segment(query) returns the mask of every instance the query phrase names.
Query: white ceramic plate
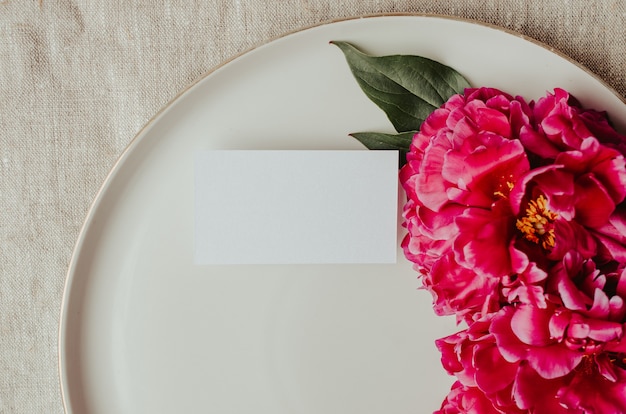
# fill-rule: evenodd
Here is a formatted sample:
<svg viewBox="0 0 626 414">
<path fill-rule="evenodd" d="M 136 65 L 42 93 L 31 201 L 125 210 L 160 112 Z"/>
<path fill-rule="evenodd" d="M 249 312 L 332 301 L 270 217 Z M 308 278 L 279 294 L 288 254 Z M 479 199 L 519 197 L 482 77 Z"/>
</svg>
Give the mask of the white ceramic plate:
<svg viewBox="0 0 626 414">
<path fill-rule="evenodd" d="M 427 413 L 437 409 L 453 381 L 442 370 L 433 339 L 455 332 L 454 322 L 433 316 L 429 294 L 419 291 L 415 273 L 399 253 L 398 265 L 234 266 L 193 266 L 193 153 L 204 149 L 361 149 L 347 134 L 363 130 L 392 131 L 383 113 L 365 98 L 354 81 L 341 53 L 329 40 L 346 40 L 373 54 L 420 54 L 460 69 L 473 85 L 493 86 L 534 99 L 557 86 L 570 90 L 586 105 L 607 110 L 622 130 L 626 119 L 626 107 L 614 93 L 582 68 L 537 44 L 501 30 L 469 22 L 433 16 L 378 16 L 331 23 L 291 34 L 245 54 L 207 75 L 158 114 L 124 152 L 99 193 L 79 238 L 68 275 L 60 328 L 60 370 L 67 413 L 198 413 L 336 414 Z M 252 204 L 242 188 L 242 201 Z"/>
</svg>

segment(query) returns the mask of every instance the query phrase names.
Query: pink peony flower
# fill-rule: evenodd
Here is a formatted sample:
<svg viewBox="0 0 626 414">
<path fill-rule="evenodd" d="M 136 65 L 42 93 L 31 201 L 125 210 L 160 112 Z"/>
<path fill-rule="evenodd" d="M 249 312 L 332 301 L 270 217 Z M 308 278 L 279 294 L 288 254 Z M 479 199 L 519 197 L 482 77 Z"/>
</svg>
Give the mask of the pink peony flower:
<svg viewBox="0 0 626 414">
<path fill-rule="evenodd" d="M 457 323 L 467 325 L 458 332 L 435 341 L 444 368 L 456 381 L 436 414 L 626 414 L 626 137 L 611 126 L 606 113 L 585 108 L 565 90 L 557 88 L 532 103 L 493 88 L 469 88 L 453 96 L 427 117 L 412 140 L 398 178 L 408 198 L 403 209 L 403 225 L 408 231 L 401 244 L 405 254 L 419 274 L 422 286 L 432 294 L 434 311 L 440 315 L 456 315 Z"/>
<path fill-rule="evenodd" d="M 535 177 L 535 181 L 549 201 L 550 210 L 569 221 L 574 220 L 587 228 L 595 228 L 605 225 L 618 204 L 622 202 L 626 195 L 626 171 L 624 157 L 618 148 L 623 148 L 626 143 L 626 137 L 616 132 L 609 124 L 605 116 L 595 111 L 582 109 L 577 101 L 563 89 L 555 89 L 554 94 L 549 94 L 532 105 L 531 123 L 522 126 L 519 137 L 526 150 L 537 156 L 541 164 L 554 166 L 552 172 L 542 177 Z"/>
<path fill-rule="evenodd" d="M 512 265 L 508 252 L 508 245 L 514 230 L 511 226 L 515 222 L 506 203 L 500 202 L 508 197 L 514 182 L 529 170 L 529 163 L 517 135 L 522 124 L 528 122 L 529 107 L 523 100 L 514 98 L 496 89 L 467 89 L 465 95 L 456 95 L 429 116 L 413 140 L 406 164 L 400 172 L 400 180 L 409 198 L 404 207 L 404 224 L 408 231 L 402 245 L 406 255 L 423 277 L 424 286 L 433 294 L 436 311 L 440 314 L 457 313 L 458 318 L 471 317 L 475 314 L 493 309 L 499 300 L 498 286 L 500 278 L 512 272 Z M 505 210 L 497 209 L 492 213 L 492 205 L 499 202 Z M 494 221 L 494 213 L 500 220 Z"/>
<path fill-rule="evenodd" d="M 587 258 L 594 257 L 598 251 L 597 240 L 586 226 L 591 220 L 585 220 L 585 217 L 594 217 L 599 221 L 603 215 L 607 220 L 613 210 L 609 211 L 605 208 L 614 209 L 613 202 L 604 202 L 603 207 L 597 209 L 580 207 L 577 213 L 575 199 L 578 194 L 575 187 L 573 176 L 560 170 L 557 166 L 551 165 L 532 170 L 519 180 L 511 192 L 509 199 L 513 213 L 517 219 L 516 226 L 518 233 L 517 237 L 532 243 L 526 245 L 518 243 L 518 248 L 532 255 L 534 259 L 541 261 L 542 257 L 553 261 L 562 259 L 565 253 L 572 250 L 578 251 Z M 541 250 L 533 252 L 536 246 L 540 246 Z"/>
<path fill-rule="evenodd" d="M 442 354 L 442 363 L 447 372 L 456 377 L 457 381 L 437 413 L 493 412 L 498 413 L 544 413 L 565 414 L 574 413 L 597 414 L 626 412 L 626 360 L 623 353 L 618 352 L 619 346 L 606 345 L 615 342 L 617 324 L 596 322 L 570 313 L 568 322 L 551 320 L 551 314 L 557 319 L 563 314 L 522 304 L 519 308 L 507 306 L 498 313 L 474 322 L 467 329 L 436 341 L 437 346 Z M 478 407 L 483 411 L 472 411 Z"/>
<path fill-rule="evenodd" d="M 456 95 L 428 117 L 414 139 L 399 177 L 408 198 L 403 214 L 408 233 L 402 244 L 406 257 L 414 263 L 424 286 L 432 294 L 434 310 L 439 314 L 454 314 L 469 327 L 437 341 L 444 368 L 458 379 L 437 413 L 626 413 L 626 187 L 626 137 L 612 129 L 603 113 L 585 110 L 566 92 L 560 89 L 530 105 L 493 88 L 467 89 L 464 95 Z"/>
<path fill-rule="evenodd" d="M 505 360 L 519 365 L 514 387 L 514 398 L 518 407 L 536 412 L 554 412 L 556 406 L 567 407 L 572 412 L 589 413 L 626 412 L 626 397 L 613 398 L 603 389 L 626 390 L 626 378 L 622 324 L 585 317 L 578 313 L 551 308 L 540 309 L 527 305 L 505 307 L 494 317 L 491 331 L 496 339 L 498 349 Z M 598 398 L 607 398 L 606 406 L 612 409 L 596 411 Z M 598 384 L 603 384 L 602 390 L 598 390 Z"/>
<path fill-rule="evenodd" d="M 436 212 L 449 203 L 489 208 L 491 203 L 509 192 L 509 185 L 530 168 L 522 145 L 517 139 L 521 124 L 528 122 L 528 106 L 521 98 L 516 99 L 496 89 L 481 88 L 466 90 L 464 95 L 455 95 L 427 118 L 414 138 L 407 156 L 407 163 L 400 173 L 401 181 L 409 199 Z"/>
</svg>

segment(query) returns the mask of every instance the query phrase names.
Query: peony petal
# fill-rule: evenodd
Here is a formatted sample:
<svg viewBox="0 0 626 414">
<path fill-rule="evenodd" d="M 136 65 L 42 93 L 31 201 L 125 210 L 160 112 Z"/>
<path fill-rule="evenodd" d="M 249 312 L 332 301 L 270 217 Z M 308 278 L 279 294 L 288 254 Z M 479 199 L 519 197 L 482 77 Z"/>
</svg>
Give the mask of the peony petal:
<svg viewBox="0 0 626 414">
<path fill-rule="evenodd" d="M 577 322 L 571 321 L 567 331 L 568 338 L 583 339 L 588 338 L 590 333 L 591 329 L 589 325 L 581 321 L 575 321 Z"/>
<path fill-rule="evenodd" d="M 606 379 L 612 382 L 616 382 L 618 379 L 615 369 L 614 365 L 606 354 L 596 355 L 595 359 L 596 365 L 600 374 Z"/>
<path fill-rule="evenodd" d="M 451 375 L 462 371 L 463 367 L 459 360 L 455 349 L 458 342 L 465 336 L 463 331 L 437 340 L 436 339 L 435 344 L 441 354 L 441 362 L 445 370 Z"/>
<path fill-rule="evenodd" d="M 626 375 L 622 369 L 616 369 L 615 372 L 616 381 L 610 381 L 598 373 L 594 375 L 576 375 L 569 384 L 562 386 L 556 394 L 561 403 L 572 410 L 581 410 L 585 413 L 618 414 L 622 414 L 626 413 Z"/>
<path fill-rule="evenodd" d="M 461 150 L 454 150 L 446 153 L 441 174 L 445 180 L 455 184 L 448 192 L 448 196 L 451 200 L 464 205 L 488 208 L 496 199 L 508 195 L 508 185 L 515 182 L 525 173 L 529 170 L 529 164 L 522 146 L 517 140 L 509 140 L 493 133 L 478 133 L 465 141 Z"/>
<path fill-rule="evenodd" d="M 525 198 L 529 189 L 537 188 L 539 193 L 545 195 L 548 199 L 550 209 L 569 219 L 573 216 L 573 208 L 568 207 L 567 199 L 573 200 L 574 188 L 574 179 L 572 175 L 562 170 L 562 165 L 554 164 L 532 169 L 517 180 L 511 192 L 509 197 L 513 211 L 516 216 L 521 213 Z M 560 200 L 560 204 L 556 203 Z"/>
<path fill-rule="evenodd" d="M 437 240 L 452 240 L 458 233 L 458 229 L 455 223 L 456 217 L 462 214 L 465 208 L 458 205 L 447 205 L 438 212 L 435 212 L 425 207 L 417 207 L 415 210 L 417 214 L 419 228 L 419 232 L 424 235 Z"/>
<path fill-rule="evenodd" d="M 571 319 L 571 312 L 556 312 L 551 316 L 549 324 L 549 329 L 551 337 L 556 341 L 561 342 L 565 336 L 566 331 Z"/>
<path fill-rule="evenodd" d="M 527 360 L 529 364 L 542 378 L 551 379 L 562 377 L 570 373 L 581 361 L 584 356 L 582 353 L 570 350 L 560 345 L 545 346 L 541 348 L 537 348 L 528 354 Z"/>
<path fill-rule="evenodd" d="M 482 391 L 488 394 L 494 393 L 503 389 L 510 385 L 514 380 L 518 365 L 505 361 L 494 343 L 493 345 L 480 350 L 475 353 L 474 360 L 476 368 L 476 384 Z M 497 371 L 493 369 L 497 367 Z"/>
<path fill-rule="evenodd" d="M 609 309 L 610 307 L 609 316 L 609 320 L 616 322 L 624 320 L 626 316 L 626 304 L 624 300 L 621 296 L 612 296 L 609 301 Z"/>
<path fill-rule="evenodd" d="M 613 213 L 609 218 L 609 222 L 600 227 L 593 229 L 593 235 L 601 242 L 600 247 L 610 259 L 616 260 L 622 263 L 626 263 L 626 212 L 622 207 Z M 623 293 L 626 294 L 626 288 Z"/>
<path fill-rule="evenodd" d="M 479 107 L 474 113 L 474 118 L 478 131 L 488 131 L 506 138 L 511 138 L 511 126 L 507 115 L 502 110 L 498 110 L 486 107 Z"/>
<path fill-rule="evenodd" d="M 608 319 L 610 312 L 610 307 L 609 298 L 605 292 L 601 288 L 596 288 L 594 292 L 593 304 L 590 310 L 584 313 L 587 317 L 601 319 Z"/>
<path fill-rule="evenodd" d="M 606 350 L 609 352 L 613 352 L 617 353 L 626 354 L 626 335 L 622 335 L 618 341 L 613 342 L 606 345 Z M 624 332 L 626 329 L 626 325 L 622 324 L 622 331 Z"/>
<path fill-rule="evenodd" d="M 578 177 L 575 183 L 576 187 L 575 191 L 576 197 L 574 207 L 576 221 L 584 226 L 592 228 L 600 227 L 606 224 L 614 210 L 615 206 L 613 200 L 604 187 L 591 173 Z"/>
<path fill-rule="evenodd" d="M 481 312 L 484 306 L 489 310 L 497 305 L 496 293 L 499 280 L 489 276 L 464 267 L 458 264 L 450 254 L 443 257 L 433 264 L 430 274 L 424 280 L 425 285 L 436 295 L 435 308 L 440 314 L 456 313 L 460 316 Z"/>
<path fill-rule="evenodd" d="M 603 148 L 595 161 L 592 171 L 594 176 L 598 179 L 607 190 L 615 204 L 621 203 L 626 196 L 626 170 L 624 156 L 614 149 Z"/>
<path fill-rule="evenodd" d="M 611 237 L 607 237 L 606 234 L 601 234 L 594 231 L 592 233 L 598 241 L 598 250 L 597 254 L 604 262 L 608 261 L 613 260 L 617 261 L 621 263 L 626 263 L 626 247 L 622 241 L 619 241 Z"/>
<path fill-rule="evenodd" d="M 514 218 L 507 209 L 508 205 L 503 201 L 495 204 L 493 208 L 489 210 L 474 208 L 469 208 L 455 221 L 459 229 L 459 234 L 454 242 L 454 249 L 456 260 L 467 267 L 476 269 L 477 273 L 483 273 L 491 277 L 499 278 L 512 273 L 512 266 L 508 247 L 513 237 L 514 231 Z"/>
<path fill-rule="evenodd" d="M 541 133 L 528 126 L 525 125 L 520 128 L 520 140 L 524 146 L 528 151 L 546 159 L 554 159 L 559 154 L 561 150 L 557 144 L 546 139 L 544 134 Z"/>
<path fill-rule="evenodd" d="M 546 414 L 571 414 L 571 412 L 563 407 L 555 397 L 558 390 L 566 383 L 567 379 L 561 378 L 551 380 L 547 380 L 538 375 L 528 364 L 520 364 L 513 389 L 513 396 L 519 408 L 527 410 L 529 413 Z"/>
<path fill-rule="evenodd" d="M 598 246 L 596 241 L 591 232 L 576 222 L 559 219 L 554 221 L 555 245 L 546 257 L 552 260 L 561 260 L 568 252 L 575 251 L 584 259 L 589 259 L 595 256 L 598 252 Z"/>
<path fill-rule="evenodd" d="M 557 293 L 561 299 L 565 307 L 570 310 L 583 311 L 587 310 L 587 305 L 591 303 L 590 298 L 578 289 L 573 279 L 581 272 L 583 260 L 581 256 L 575 252 L 568 252 L 564 257 L 561 263 L 557 263 L 550 271 L 550 283 L 554 285 L 552 293 Z"/>
<path fill-rule="evenodd" d="M 548 328 L 549 322 L 552 315 L 552 310 L 542 309 L 527 305 L 522 305 L 517 308 L 511 319 L 511 329 L 520 340 L 524 343 L 533 346 L 547 346 L 553 342 Z"/>
<path fill-rule="evenodd" d="M 561 150 L 573 149 L 577 149 L 581 146 L 583 139 L 591 135 L 589 132 L 582 137 L 574 132 L 572 123 L 568 116 L 569 114 L 554 113 L 548 116 L 541 121 L 540 126 L 547 138 L 556 143 L 561 143 Z"/>
<path fill-rule="evenodd" d="M 491 327 L 491 331 L 495 337 L 496 343 L 501 354 L 506 361 L 513 363 L 525 359 L 529 351 L 529 346 L 520 341 L 511 328 L 511 319 L 516 310 L 512 307 L 505 307 L 494 316 Z"/>
<path fill-rule="evenodd" d="M 442 145 L 446 141 L 440 140 L 437 145 L 430 145 L 424 155 L 424 159 L 420 166 L 419 174 L 415 178 L 415 193 L 421 203 L 425 206 L 434 211 L 438 211 L 448 200 L 445 191 L 448 185 L 441 175 L 441 171 L 443 164 L 444 155 L 450 148 Z"/>
<path fill-rule="evenodd" d="M 621 235 L 626 238 L 626 210 L 620 209 L 613 214 L 610 218 L 609 221 L 617 231 Z"/>
<path fill-rule="evenodd" d="M 592 339 L 599 342 L 605 342 L 619 341 L 622 337 L 623 333 L 623 329 L 620 323 L 591 319 L 586 319 L 585 322 L 589 328 L 589 332 L 587 336 Z"/>
</svg>

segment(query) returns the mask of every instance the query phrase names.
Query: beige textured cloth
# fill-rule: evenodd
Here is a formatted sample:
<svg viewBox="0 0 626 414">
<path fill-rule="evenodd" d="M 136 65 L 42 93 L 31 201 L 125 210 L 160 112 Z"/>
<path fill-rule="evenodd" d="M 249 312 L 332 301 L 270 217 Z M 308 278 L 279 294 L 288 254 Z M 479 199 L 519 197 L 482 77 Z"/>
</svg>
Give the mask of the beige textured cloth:
<svg viewBox="0 0 626 414">
<path fill-rule="evenodd" d="M 161 0 L 97 1 L 75 0 L 0 0 L 0 413 L 63 413 L 57 369 L 58 321 L 65 275 L 77 235 L 91 202 L 111 166 L 133 136 L 164 105 L 190 83 L 215 66 L 241 52 L 285 33 L 327 20 L 365 14 L 397 12 L 434 13 L 464 17 L 508 28 L 546 43 L 588 67 L 622 95 L 626 94 L 626 3 L 622 0 L 284 0 Z"/>
</svg>

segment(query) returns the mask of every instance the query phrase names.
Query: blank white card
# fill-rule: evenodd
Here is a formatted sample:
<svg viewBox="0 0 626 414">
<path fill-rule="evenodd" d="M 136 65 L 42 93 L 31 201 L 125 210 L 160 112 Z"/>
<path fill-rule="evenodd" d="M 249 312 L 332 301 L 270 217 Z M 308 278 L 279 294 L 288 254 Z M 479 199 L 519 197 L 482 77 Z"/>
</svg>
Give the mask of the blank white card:
<svg viewBox="0 0 626 414">
<path fill-rule="evenodd" d="M 333 151 L 218 150 L 197 152 L 195 162 L 195 264 L 286 264 L 395 263 L 397 252 L 397 233 L 398 151 Z"/>
</svg>

